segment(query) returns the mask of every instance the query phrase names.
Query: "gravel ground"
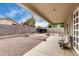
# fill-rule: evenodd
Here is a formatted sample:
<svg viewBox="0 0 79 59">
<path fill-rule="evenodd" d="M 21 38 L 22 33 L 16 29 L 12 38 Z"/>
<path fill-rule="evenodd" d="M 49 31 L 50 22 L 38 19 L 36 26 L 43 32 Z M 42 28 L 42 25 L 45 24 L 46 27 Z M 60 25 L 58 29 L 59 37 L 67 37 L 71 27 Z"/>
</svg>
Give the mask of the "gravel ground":
<svg viewBox="0 0 79 59">
<path fill-rule="evenodd" d="M 10 38 L 0 39 L 0 56 L 21 56 L 30 50 L 41 42 L 43 41 L 39 40 L 32 39 L 28 37 L 14 37 Z"/>
</svg>

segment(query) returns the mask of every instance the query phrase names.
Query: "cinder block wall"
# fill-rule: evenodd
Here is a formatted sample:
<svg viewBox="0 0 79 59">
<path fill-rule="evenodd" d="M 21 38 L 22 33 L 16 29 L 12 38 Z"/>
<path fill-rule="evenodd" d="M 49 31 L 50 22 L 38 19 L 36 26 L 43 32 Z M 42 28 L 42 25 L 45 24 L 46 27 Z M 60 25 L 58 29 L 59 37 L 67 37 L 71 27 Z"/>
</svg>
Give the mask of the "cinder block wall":
<svg viewBox="0 0 79 59">
<path fill-rule="evenodd" d="M 36 28 L 34 27 L 22 26 L 16 25 L 18 26 L 14 25 L 1 25 L 0 23 L 0 35 L 6 35 L 13 34 L 26 33 L 31 33 L 36 31 Z"/>
</svg>

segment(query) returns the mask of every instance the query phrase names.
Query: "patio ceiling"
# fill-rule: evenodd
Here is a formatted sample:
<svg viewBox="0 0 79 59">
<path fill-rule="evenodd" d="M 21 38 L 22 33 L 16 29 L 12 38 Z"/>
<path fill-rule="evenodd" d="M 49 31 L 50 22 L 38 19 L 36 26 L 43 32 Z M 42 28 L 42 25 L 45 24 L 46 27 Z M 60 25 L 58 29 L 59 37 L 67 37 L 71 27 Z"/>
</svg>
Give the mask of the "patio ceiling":
<svg viewBox="0 0 79 59">
<path fill-rule="evenodd" d="M 64 23 L 64 21 L 67 17 L 72 8 L 72 5 L 74 4 L 70 3 L 28 3 L 30 4 L 26 3 L 24 3 L 19 5 L 23 6 L 21 7 L 28 9 L 33 13 L 38 15 L 51 23 Z"/>
</svg>

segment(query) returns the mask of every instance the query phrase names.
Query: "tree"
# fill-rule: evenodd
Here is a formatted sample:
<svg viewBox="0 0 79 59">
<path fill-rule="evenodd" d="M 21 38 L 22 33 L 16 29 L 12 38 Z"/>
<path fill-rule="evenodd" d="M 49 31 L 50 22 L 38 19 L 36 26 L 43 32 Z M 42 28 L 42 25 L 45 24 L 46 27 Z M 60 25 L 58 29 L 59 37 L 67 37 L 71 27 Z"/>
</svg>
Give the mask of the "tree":
<svg viewBox="0 0 79 59">
<path fill-rule="evenodd" d="M 23 25 L 34 26 L 35 26 L 35 20 L 33 18 L 29 18 L 28 20 L 23 23 Z"/>
<path fill-rule="evenodd" d="M 52 24 L 50 24 L 49 23 L 48 28 L 52 28 Z"/>
<path fill-rule="evenodd" d="M 64 24 L 60 24 L 60 27 L 64 27 Z"/>
<path fill-rule="evenodd" d="M 56 28 L 57 26 L 57 24 L 53 24 L 53 27 Z"/>
</svg>

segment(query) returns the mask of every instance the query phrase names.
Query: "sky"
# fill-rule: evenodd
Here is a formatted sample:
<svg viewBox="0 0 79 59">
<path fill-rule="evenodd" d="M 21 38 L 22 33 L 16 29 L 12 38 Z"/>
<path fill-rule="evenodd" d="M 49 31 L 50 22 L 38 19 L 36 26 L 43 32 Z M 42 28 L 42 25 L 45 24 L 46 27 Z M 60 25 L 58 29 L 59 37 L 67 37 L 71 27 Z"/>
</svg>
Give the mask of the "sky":
<svg viewBox="0 0 79 59">
<path fill-rule="evenodd" d="M 27 10 L 23 9 L 22 7 L 15 3 L 0 3 L 0 18 L 6 18 L 7 17 L 12 19 L 19 23 L 23 22 L 31 17 L 32 17 L 32 13 Z M 34 25 L 38 26 L 42 26 L 44 27 L 48 26 L 48 22 L 47 22 L 43 19 L 38 16 L 34 15 L 35 21 L 36 19 L 36 24 Z"/>
</svg>

